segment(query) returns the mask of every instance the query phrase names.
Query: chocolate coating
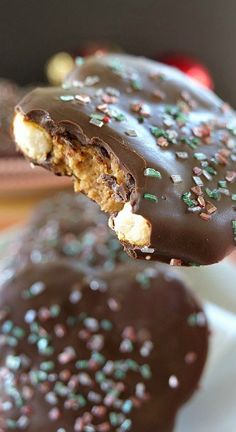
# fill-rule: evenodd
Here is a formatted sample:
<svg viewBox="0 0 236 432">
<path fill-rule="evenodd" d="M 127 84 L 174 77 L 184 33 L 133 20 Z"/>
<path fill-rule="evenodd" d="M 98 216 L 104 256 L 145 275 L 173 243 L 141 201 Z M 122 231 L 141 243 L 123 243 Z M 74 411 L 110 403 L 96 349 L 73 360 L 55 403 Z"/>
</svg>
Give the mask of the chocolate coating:
<svg viewBox="0 0 236 432">
<path fill-rule="evenodd" d="M 11 271 L 17 271 L 23 268 L 29 264 L 37 264 L 59 259 L 67 260 L 77 265 L 82 266 L 84 270 L 91 272 L 102 271 L 112 271 L 117 265 L 131 260 L 124 251 L 122 246 L 113 233 L 107 226 L 107 218 L 99 209 L 99 207 L 81 194 L 77 195 L 69 193 L 60 193 L 50 198 L 43 200 L 40 204 L 34 211 L 29 221 L 19 234 L 14 237 L 4 249 L 1 257 L 0 253 L 0 283 L 2 278 L 11 276 Z"/>
<path fill-rule="evenodd" d="M 193 297 L 177 279 L 150 266 L 145 268 L 142 264 L 122 268 L 113 274 L 107 273 L 90 279 L 69 266 L 59 261 L 54 263 L 30 266 L 2 287 L 0 301 L 0 425 L 2 431 L 14 430 L 64 432 L 83 432 L 87 431 L 104 432 L 116 431 L 153 432 L 172 432 L 176 412 L 196 388 L 206 359 L 208 340 L 208 331 L 204 313 Z"/>
<path fill-rule="evenodd" d="M 236 207 L 234 203 L 236 198 L 236 153 L 235 146 L 236 124 L 235 112 L 211 92 L 196 83 L 177 70 L 146 59 L 123 55 L 108 55 L 100 57 L 92 57 L 70 75 L 65 84 L 65 88 L 37 89 L 24 98 L 18 106 L 17 110 L 46 129 L 52 136 L 67 137 L 69 145 L 78 145 L 89 146 L 95 143 L 117 158 L 121 167 L 134 179 L 135 186 L 130 195 L 133 212 L 141 215 L 151 223 L 150 259 L 181 264 L 211 264 L 219 261 L 235 248 L 236 228 Z M 98 112 L 102 103 L 108 110 L 104 116 L 102 128 L 90 123 L 91 115 Z M 132 256 L 144 258 L 148 255 L 135 247 L 125 244 L 126 249 Z M 77 95 L 89 96 L 90 103 L 81 103 L 73 99 Z M 46 166 L 53 169 L 50 165 L 50 154 Z M 64 99 L 69 96 L 71 101 Z"/>
</svg>

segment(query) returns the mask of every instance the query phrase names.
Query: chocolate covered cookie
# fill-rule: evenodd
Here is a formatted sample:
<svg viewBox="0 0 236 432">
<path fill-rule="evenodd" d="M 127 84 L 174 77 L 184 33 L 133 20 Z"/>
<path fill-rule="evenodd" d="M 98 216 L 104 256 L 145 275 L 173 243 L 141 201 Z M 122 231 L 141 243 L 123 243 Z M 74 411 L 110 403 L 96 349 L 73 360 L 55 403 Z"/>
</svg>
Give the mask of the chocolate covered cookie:
<svg viewBox="0 0 236 432">
<path fill-rule="evenodd" d="M 123 55 L 107 55 L 89 58 L 70 75 L 62 88 L 36 89 L 25 97 L 17 107 L 14 122 L 14 133 L 17 144 L 27 158 L 59 175 L 73 176 L 76 190 L 86 194 L 100 205 L 101 209 L 111 214 L 110 223 L 128 253 L 135 257 L 164 261 L 173 264 L 211 264 L 219 261 L 235 248 L 236 228 L 236 152 L 235 148 L 236 120 L 235 112 L 211 92 L 196 83 L 177 70 L 146 59 Z"/>
<path fill-rule="evenodd" d="M 59 261 L 52 264 L 31 265 L 2 287 L 0 301 L 0 429 L 5 432 L 10 430 L 36 432 L 47 430 L 51 432 L 126 432 L 169 432 L 173 430 L 176 413 L 181 406 L 191 395 L 196 388 L 206 360 L 208 337 L 206 318 L 200 306 L 179 280 L 154 268 L 136 264 L 115 272 L 89 278 L 71 267 Z"/>
<path fill-rule="evenodd" d="M 61 193 L 51 198 L 43 201 L 35 210 L 27 225 L 24 233 L 19 242 L 20 247 L 16 256 L 18 259 L 18 264 L 31 261 L 33 263 L 41 263 L 60 258 L 76 262 L 89 268 L 90 271 L 105 270 L 110 271 L 114 269 L 115 265 L 129 260 L 117 238 L 107 226 L 107 218 L 99 209 L 97 205 L 84 196 L 66 193 Z"/>
</svg>

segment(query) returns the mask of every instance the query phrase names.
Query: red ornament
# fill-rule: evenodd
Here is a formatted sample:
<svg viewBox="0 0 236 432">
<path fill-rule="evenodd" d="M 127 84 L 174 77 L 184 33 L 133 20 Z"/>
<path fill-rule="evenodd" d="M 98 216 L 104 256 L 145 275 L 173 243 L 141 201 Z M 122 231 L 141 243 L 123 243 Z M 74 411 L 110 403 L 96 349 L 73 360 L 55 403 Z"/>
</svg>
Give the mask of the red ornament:
<svg viewBox="0 0 236 432">
<path fill-rule="evenodd" d="M 195 59 L 184 55 L 175 54 L 169 55 L 163 55 L 158 58 L 159 61 L 166 64 L 177 68 L 186 74 L 190 77 L 196 80 L 201 84 L 206 87 L 210 89 L 214 89 L 214 83 L 209 71 L 205 66 Z"/>
</svg>

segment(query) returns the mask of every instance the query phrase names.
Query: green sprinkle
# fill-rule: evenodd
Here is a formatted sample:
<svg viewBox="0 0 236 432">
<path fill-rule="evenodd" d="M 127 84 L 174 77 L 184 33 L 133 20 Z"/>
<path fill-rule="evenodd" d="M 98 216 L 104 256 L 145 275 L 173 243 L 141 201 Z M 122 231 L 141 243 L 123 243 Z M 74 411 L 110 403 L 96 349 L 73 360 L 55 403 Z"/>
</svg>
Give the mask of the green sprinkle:
<svg viewBox="0 0 236 432">
<path fill-rule="evenodd" d="M 13 336 L 14 336 L 18 339 L 22 339 L 25 335 L 25 330 L 23 328 L 19 327 L 14 327 L 12 332 Z"/>
<path fill-rule="evenodd" d="M 235 201 L 236 201 L 236 194 L 232 194 L 231 197 L 232 200 Z"/>
<path fill-rule="evenodd" d="M 183 137 L 182 139 L 181 137 L 181 142 L 188 145 L 191 149 L 195 150 L 199 144 L 199 140 L 196 138 L 189 138 Z"/>
<path fill-rule="evenodd" d="M 58 98 L 62 101 L 65 102 L 69 102 L 74 100 L 74 96 L 70 95 L 62 95 Z"/>
<path fill-rule="evenodd" d="M 103 121 L 104 117 L 104 114 L 94 113 L 93 112 L 90 116 L 91 119 L 95 119 L 98 120 Z"/>
<path fill-rule="evenodd" d="M 235 243 L 236 241 L 236 220 L 232 220 L 232 226 L 234 238 Z"/>
<path fill-rule="evenodd" d="M 81 370 L 82 369 L 87 369 L 89 367 L 89 363 L 88 360 L 78 360 L 75 365 L 77 369 Z"/>
<path fill-rule="evenodd" d="M 55 304 L 51 306 L 50 309 L 50 313 L 52 318 L 58 317 L 61 311 L 61 309 L 59 305 Z"/>
<path fill-rule="evenodd" d="M 126 431 L 130 430 L 130 429 L 132 425 L 132 421 L 130 419 L 126 419 L 121 425 L 121 431 Z"/>
<path fill-rule="evenodd" d="M 187 192 L 183 194 L 182 197 L 183 202 L 189 207 L 194 207 L 196 205 L 194 200 L 191 199 L 191 193 L 189 192 Z"/>
<path fill-rule="evenodd" d="M 201 153 L 194 153 L 193 155 L 195 159 L 200 160 L 198 161 L 203 161 L 207 160 L 207 156 L 205 154 Z"/>
<path fill-rule="evenodd" d="M 110 331 L 111 330 L 113 326 L 111 321 L 109 320 L 103 319 L 100 323 L 101 328 L 106 331 Z"/>
<path fill-rule="evenodd" d="M 18 341 L 15 337 L 11 336 L 8 336 L 7 339 L 7 345 L 12 347 L 16 347 L 18 345 Z"/>
<path fill-rule="evenodd" d="M 137 282 L 141 284 L 143 287 L 148 288 L 150 285 L 150 278 L 144 273 L 138 273 L 136 276 L 136 278 Z"/>
<path fill-rule="evenodd" d="M 168 137 L 168 136 L 167 132 L 163 129 L 156 127 L 151 127 L 151 133 L 157 138 L 163 137 L 167 139 Z"/>
<path fill-rule="evenodd" d="M 105 357 L 101 354 L 97 352 L 94 352 L 92 355 L 92 359 L 96 361 L 97 363 L 104 364 L 105 360 Z"/>
<path fill-rule="evenodd" d="M 103 383 L 101 382 L 105 381 L 106 377 L 104 373 L 100 371 L 98 371 L 97 373 L 96 371 L 95 378 L 97 383 Z"/>
<path fill-rule="evenodd" d="M 153 168 L 146 168 L 144 171 L 144 176 L 150 177 L 154 177 L 160 179 L 162 178 L 161 173 Z"/>
<path fill-rule="evenodd" d="M 210 174 L 215 175 L 217 174 L 217 171 L 212 167 L 209 166 L 204 169 Z"/>
<path fill-rule="evenodd" d="M 4 334 L 7 334 L 11 332 L 13 328 L 13 326 L 14 326 L 12 321 L 8 320 L 4 322 L 2 326 L 2 329 L 1 329 Z"/>
<path fill-rule="evenodd" d="M 129 399 L 125 401 L 122 407 L 122 411 L 127 414 L 128 413 L 132 410 L 133 404 L 133 402 Z"/>
<path fill-rule="evenodd" d="M 215 200 L 219 200 L 220 198 L 220 193 L 218 189 L 214 189 L 212 190 L 208 188 L 205 189 L 205 190 L 209 198 L 211 198 Z"/>
<path fill-rule="evenodd" d="M 158 199 L 155 195 L 147 193 L 144 193 L 143 198 L 149 200 L 153 202 L 158 202 Z"/>
<path fill-rule="evenodd" d="M 40 369 L 46 372 L 52 371 L 54 369 L 55 365 L 56 364 L 52 361 L 44 361 L 46 362 L 42 362 L 40 365 Z"/>
<path fill-rule="evenodd" d="M 142 89 L 142 85 L 140 81 L 136 80 L 132 80 L 131 83 L 131 87 L 135 90 L 140 90 Z"/>
<path fill-rule="evenodd" d="M 117 114 L 116 114 L 112 117 L 116 118 L 114 119 L 120 122 L 125 121 L 126 120 L 126 116 L 124 114 L 120 113 L 119 113 Z"/>
<path fill-rule="evenodd" d="M 218 183 L 219 187 L 222 188 L 227 188 L 227 184 L 226 180 L 219 180 Z"/>
<path fill-rule="evenodd" d="M 196 326 L 197 324 L 197 314 L 194 313 L 190 315 L 189 316 L 187 320 L 188 325 L 192 327 Z"/>
<path fill-rule="evenodd" d="M 6 358 L 6 366 L 11 370 L 15 370 L 15 371 L 19 369 L 21 365 L 21 360 L 19 356 L 9 355 Z"/>
<path fill-rule="evenodd" d="M 6 422 L 7 428 L 9 429 L 16 430 L 17 426 L 17 422 L 15 420 L 11 419 L 7 419 Z"/>
<path fill-rule="evenodd" d="M 75 59 L 75 64 L 79 66 L 83 64 L 84 62 L 84 61 L 83 57 L 79 56 L 78 55 Z"/>
<path fill-rule="evenodd" d="M 149 365 L 145 364 L 141 366 L 140 365 L 140 370 L 141 374 L 144 379 L 150 379 L 152 375 L 151 370 Z"/>
<path fill-rule="evenodd" d="M 119 417 L 115 412 L 111 412 L 109 415 L 109 418 L 111 425 L 115 427 L 119 425 L 120 424 L 119 421 Z"/>
</svg>

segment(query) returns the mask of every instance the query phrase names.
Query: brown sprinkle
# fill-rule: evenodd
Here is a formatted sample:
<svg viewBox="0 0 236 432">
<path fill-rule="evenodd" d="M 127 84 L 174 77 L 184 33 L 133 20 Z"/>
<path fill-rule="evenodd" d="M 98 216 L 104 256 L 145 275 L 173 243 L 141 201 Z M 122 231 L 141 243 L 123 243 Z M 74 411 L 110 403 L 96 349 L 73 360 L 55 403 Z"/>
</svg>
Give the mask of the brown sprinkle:
<svg viewBox="0 0 236 432">
<path fill-rule="evenodd" d="M 206 205 L 206 209 L 207 213 L 211 215 L 212 214 L 216 212 L 217 210 L 217 209 L 212 203 L 208 201 Z"/>
<path fill-rule="evenodd" d="M 182 266 L 183 263 L 181 259 L 172 258 L 170 261 L 170 265 L 173 266 Z"/>
<path fill-rule="evenodd" d="M 211 217 L 212 216 L 206 213 L 203 212 L 198 215 L 205 221 L 208 221 Z"/>
<path fill-rule="evenodd" d="M 203 195 L 203 192 L 200 186 L 195 186 L 191 188 L 191 190 L 195 195 L 199 196 Z"/>
</svg>

